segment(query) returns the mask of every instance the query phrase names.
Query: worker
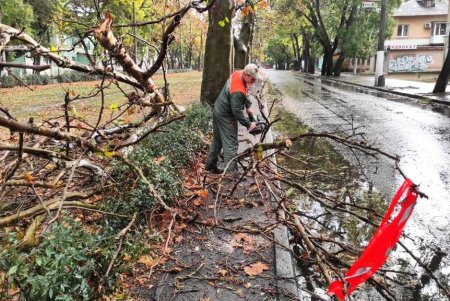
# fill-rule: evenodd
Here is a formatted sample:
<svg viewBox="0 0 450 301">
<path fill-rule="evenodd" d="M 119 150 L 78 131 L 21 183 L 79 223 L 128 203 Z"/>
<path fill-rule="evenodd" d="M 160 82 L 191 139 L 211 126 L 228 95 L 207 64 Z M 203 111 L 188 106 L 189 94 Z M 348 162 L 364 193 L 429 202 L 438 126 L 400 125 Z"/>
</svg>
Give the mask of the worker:
<svg viewBox="0 0 450 301">
<path fill-rule="evenodd" d="M 256 127 L 256 123 L 250 121 L 248 117 L 244 115 L 244 107 L 248 115 L 253 113 L 250 107 L 251 103 L 247 97 L 247 91 L 256 80 L 261 80 L 262 78 L 257 65 L 253 64 L 247 64 L 243 70 L 233 72 L 220 93 L 214 104 L 213 113 L 213 138 L 209 150 L 206 166 L 206 170 L 212 173 L 221 173 L 224 171 L 217 167 L 218 157 L 222 148 L 224 160 L 227 174 L 236 171 L 237 166 L 235 158 L 237 154 L 238 146 L 238 122 L 250 131 Z"/>
</svg>

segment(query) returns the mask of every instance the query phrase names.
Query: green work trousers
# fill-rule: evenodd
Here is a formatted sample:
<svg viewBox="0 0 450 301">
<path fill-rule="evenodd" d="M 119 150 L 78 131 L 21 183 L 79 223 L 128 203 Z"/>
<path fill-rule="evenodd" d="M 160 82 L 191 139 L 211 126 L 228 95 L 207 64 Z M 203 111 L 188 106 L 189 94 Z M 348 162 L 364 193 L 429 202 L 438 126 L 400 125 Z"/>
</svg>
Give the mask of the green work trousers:
<svg viewBox="0 0 450 301">
<path fill-rule="evenodd" d="M 211 169 L 217 167 L 218 157 L 222 148 L 223 148 L 223 154 L 224 158 L 225 168 L 228 166 L 226 170 L 227 173 L 235 171 L 237 166 L 236 159 L 232 160 L 237 155 L 238 147 L 238 127 L 237 120 L 234 118 L 220 116 L 220 113 L 214 112 L 213 117 L 213 139 L 209 150 L 206 168 Z"/>
</svg>

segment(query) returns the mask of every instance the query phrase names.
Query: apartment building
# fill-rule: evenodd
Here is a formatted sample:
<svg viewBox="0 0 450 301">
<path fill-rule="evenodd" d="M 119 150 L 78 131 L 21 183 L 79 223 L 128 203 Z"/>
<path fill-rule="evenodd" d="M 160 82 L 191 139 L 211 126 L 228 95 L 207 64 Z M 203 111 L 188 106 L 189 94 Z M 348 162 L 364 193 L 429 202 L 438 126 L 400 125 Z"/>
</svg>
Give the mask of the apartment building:
<svg viewBox="0 0 450 301">
<path fill-rule="evenodd" d="M 385 41 L 385 46 L 389 63 L 388 72 L 427 72 L 440 71 L 442 67 L 444 59 L 444 40 L 446 33 L 448 5 L 448 1 L 442 0 L 422 0 L 420 1 L 412 0 L 403 3 L 394 13 L 393 17 L 395 21 L 394 31 L 391 39 Z"/>
</svg>

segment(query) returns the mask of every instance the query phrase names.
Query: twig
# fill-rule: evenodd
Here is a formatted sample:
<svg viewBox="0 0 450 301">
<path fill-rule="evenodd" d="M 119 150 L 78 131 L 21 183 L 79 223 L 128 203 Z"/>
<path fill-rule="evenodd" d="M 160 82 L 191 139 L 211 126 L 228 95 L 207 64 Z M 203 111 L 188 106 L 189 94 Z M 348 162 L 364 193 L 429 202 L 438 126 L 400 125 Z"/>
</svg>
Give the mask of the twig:
<svg viewBox="0 0 450 301">
<path fill-rule="evenodd" d="M 122 247 L 124 237 L 133 225 L 135 223 L 137 215 L 137 212 L 135 212 L 130 222 L 125 228 L 120 231 L 116 238 L 117 239 L 119 239 L 119 241 L 117 249 L 110 262 L 102 282 L 106 281 L 105 280 L 109 275 L 114 263 L 120 252 Z"/>
<path fill-rule="evenodd" d="M 63 192 L 63 196 L 62 196 L 59 207 L 55 215 L 48 223 L 45 230 L 43 231 L 45 232 L 51 224 L 59 218 L 60 212 L 67 195 L 67 192 L 70 185 L 76 168 L 77 168 L 78 164 L 84 155 L 84 154 L 85 153 L 81 154 L 73 166 L 67 182 Z"/>
</svg>

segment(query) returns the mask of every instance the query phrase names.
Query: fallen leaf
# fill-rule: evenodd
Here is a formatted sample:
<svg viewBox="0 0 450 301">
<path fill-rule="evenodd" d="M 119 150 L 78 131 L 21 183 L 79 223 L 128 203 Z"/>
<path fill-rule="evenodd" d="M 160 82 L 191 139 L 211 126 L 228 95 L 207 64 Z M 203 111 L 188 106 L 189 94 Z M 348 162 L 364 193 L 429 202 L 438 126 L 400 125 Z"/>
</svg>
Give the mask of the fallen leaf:
<svg viewBox="0 0 450 301">
<path fill-rule="evenodd" d="M 115 154 L 115 152 L 105 151 L 103 153 L 106 157 L 110 158 L 114 156 Z"/>
<path fill-rule="evenodd" d="M 208 191 L 203 189 L 204 190 L 201 190 L 197 191 L 197 195 L 205 199 L 209 198 L 208 197 Z"/>
<path fill-rule="evenodd" d="M 183 236 L 179 235 L 181 236 L 176 236 L 174 240 L 175 240 L 176 243 L 180 243 L 184 240 Z"/>
<path fill-rule="evenodd" d="M 166 159 L 166 156 L 160 156 L 162 157 L 155 158 L 154 161 L 156 164 L 159 164 Z"/>
<path fill-rule="evenodd" d="M 239 289 L 235 290 L 235 292 L 239 297 L 243 298 L 245 295 L 245 294 L 242 289 Z"/>
<path fill-rule="evenodd" d="M 255 263 L 245 267 L 244 268 L 245 273 L 250 276 L 255 276 L 260 274 L 264 271 L 269 269 L 269 267 L 265 264 L 261 262 L 256 262 L 258 263 Z"/>
<path fill-rule="evenodd" d="M 195 199 L 193 203 L 194 203 L 195 206 L 204 206 L 205 204 L 200 198 L 196 198 L 198 199 Z"/>
<path fill-rule="evenodd" d="M 235 235 L 234 233 L 234 238 L 235 242 L 232 242 L 232 246 L 235 247 L 240 247 L 243 249 L 243 253 L 246 254 L 250 253 L 254 248 L 253 244 L 253 240 L 251 237 L 244 233 L 236 233 Z"/>
<path fill-rule="evenodd" d="M 244 287 L 248 289 L 249 288 L 251 287 L 251 283 L 248 282 L 244 284 Z"/>
<path fill-rule="evenodd" d="M 123 261 L 127 262 L 131 260 L 132 256 L 131 258 L 131 255 L 128 254 L 123 257 Z"/>
<path fill-rule="evenodd" d="M 179 267 L 174 267 L 168 272 L 173 273 L 179 273 L 183 270 Z"/>
<path fill-rule="evenodd" d="M 130 115 L 134 114 L 136 110 L 134 106 L 132 106 L 128 109 L 127 114 Z"/>
<path fill-rule="evenodd" d="M 218 274 L 222 276 L 223 277 L 225 277 L 228 272 L 227 270 L 222 269 L 218 271 Z"/>
<path fill-rule="evenodd" d="M 28 172 L 25 172 L 23 176 L 23 179 L 28 182 L 35 182 L 35 178 Z"/>
<path fill-rule="evenodd" d="M 210 281 L 206 283 L 210 284 L 208 285 L 215 287 L 216 286 L 215 282 L 211 281 Z"/>
<path fill-rule="evenodd" d="M 286 147 L 289 149 L 292 145 L 292 141 L 290 139 L 286 139 L 285 142 Z"/>
<path fill-rule="evenodd" d="M 114 103 L 110 105 L 109 108 L 111 110 L 117 110 L 118 108 L 118 104 Z"/>
<path fill-rule="evenodd" d="M 149 267 L 153 267 L 160 263 L 161 263 L 159 259 L 160 258 L 157 258 L 153 259 L 153 258 L 147 255 L 144 255 L 139 258 L 138 262 L 143 264 Z"/>
</svg>

